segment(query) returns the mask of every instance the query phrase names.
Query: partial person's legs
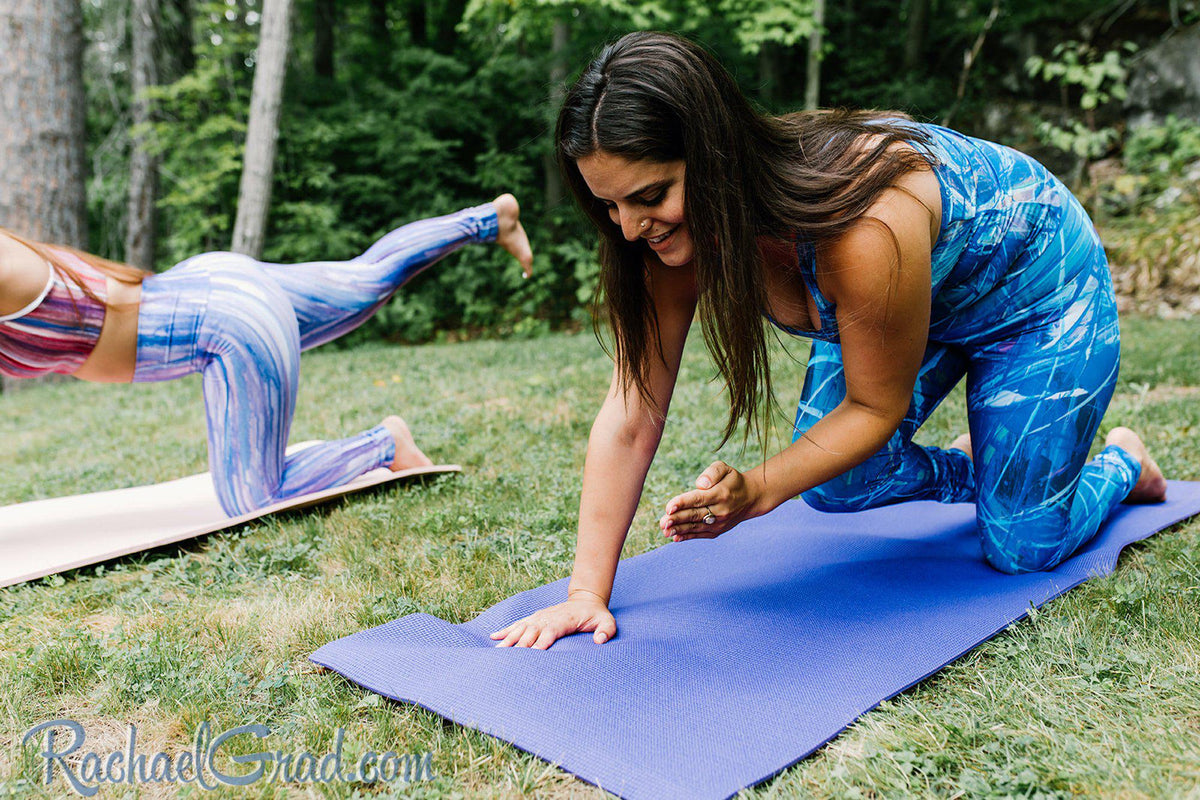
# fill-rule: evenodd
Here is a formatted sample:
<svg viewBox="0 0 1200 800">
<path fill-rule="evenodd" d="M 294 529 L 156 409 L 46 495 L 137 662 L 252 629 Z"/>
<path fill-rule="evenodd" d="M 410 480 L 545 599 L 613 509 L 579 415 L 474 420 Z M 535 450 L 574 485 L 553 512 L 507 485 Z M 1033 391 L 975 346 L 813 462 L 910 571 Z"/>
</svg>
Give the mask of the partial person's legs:
<svg viewBox="0 0 1200 800">
<path fill-rule="evenodd" d="M 349 261 L 312 262 L 297 264 L 262 264 L 263 268 L 280 286 L 293 308 L 299 326 L 301 350 L 306 350 L 340 337 L 363 323 L 405 283 L 443 257 L 469 243 L 495 241 L 500 230 L 496 208 L 490 203 L 440 217 L 416 221 L 388 233 L 361 255 Z"/>
<path fill-rule="evenodd" d="M 912 404 L 898 430 L 881 450 L 865 462 L 841 475 L 802 494 L 808 505 L 823 511 L 853 511 L 909 500 L 925 499 L 946 502 L 968 502 L 974 500 L 974 480 L 971 462 L 964 452 L 915 445 L 911 440 L 917 430 L 965 373 L 967 360 L 959 350 L 931 342 L 916 381 Z M 846 390 L 840 346 L 815 340 L 809 359 L 802 395 L 796 415 L 794 440 L 799 438 L 845 398 Z"/>
<path fill-rule="evenodd" d="M 1107 269 L 1078 279 L 1074 297 L 1053 322 L 1006 342 L 985 347 L 972 356 L 968 389 L 968 411 L 978 491 L 978 524 L 985 556 L 995 568 L 1012 573 L 1052 569 L 1095 535 L 1105 517 L 1133 490 L 1141 471 L 1139 459 L 1121 447 L 1110 445 L 1089 462 L 1086 457 L 1113 393 L 1119 368 L 1119 330 Z"/>
<path fill-rule="evenodd" d="M 201 255 L 170 271 L 146 280 L 139 316 L 138 363 L 134 381 L 145 382 L 170 379 L 201 371 L 209 435 L 209 463 L 217 496 L 225 512 L 234 517 L 294 496 L 342 485 L 375 467 L 391 466 L 396 456 L 395 438 L 385 423 L 348 439 L 326 442 L 287 456 L 285 450 L 293 415 L 299 374 L 299 335 L 295 316 L 287 297 L 251 258 L 232 254 L 217 253 Z"/>
</svg>

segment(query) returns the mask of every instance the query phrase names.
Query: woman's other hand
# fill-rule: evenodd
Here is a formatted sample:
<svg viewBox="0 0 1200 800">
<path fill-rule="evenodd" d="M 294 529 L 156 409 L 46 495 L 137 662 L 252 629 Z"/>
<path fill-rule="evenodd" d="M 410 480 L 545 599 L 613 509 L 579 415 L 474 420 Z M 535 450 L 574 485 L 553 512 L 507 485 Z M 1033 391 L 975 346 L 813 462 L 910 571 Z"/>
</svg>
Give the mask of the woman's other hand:
<svg viewBox="0 0 1200 800">
<path fill-rule="evenodd" d="M 557 639 L 578 632 L 593 632 L 594 643 L 602 644 L 615 636 L 617 631 L 615 619 L 600 596 L 586 591 L 580 591 L 564 602 L 546 608 L 513 623 L 491 634 L 491 639 L 500 639 L 497 647 L 524 647 L 547 650 Z"/>
<path fill-rule="evenodd" d="M 658 522 L 665 535 L 675 541 L 697 538 L 713 538 L 731 529 L 744 520 L 760 515 L 760 507 L 764 494 L 760 481 L 751 474 L 744 474 L 720 461 L 710 465 L 695 481 L 696 489 L 672 498 L 666 505 L 666 513 Z"/>
</svg>

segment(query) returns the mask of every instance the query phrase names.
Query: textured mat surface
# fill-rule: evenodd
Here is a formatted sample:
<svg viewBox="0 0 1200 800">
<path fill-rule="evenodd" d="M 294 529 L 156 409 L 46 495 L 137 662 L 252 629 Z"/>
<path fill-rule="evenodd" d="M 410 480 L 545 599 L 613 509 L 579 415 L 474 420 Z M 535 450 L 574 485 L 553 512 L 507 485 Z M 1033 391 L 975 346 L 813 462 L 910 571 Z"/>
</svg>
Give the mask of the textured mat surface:
<svg viewBox="0 0 1200 800">
<path fill-rule="evenodd" d="M 346 485 L 301 496 L 231 519 L 221 509 L 208 472 L 162 483 L 104 492 L 47 499 L 0 507 L 0 587 L 5 586 L 226 529 L 269 514 L 315 504 L 374 486 L 424 475 L 460 471 L 458 465 L 445 465 L 394 472 L 379 468 Z M 293 451 L 313 444 L 306 441 L 288 448 Z"/>
<path fill-rule="evenodd" d="M 619 625 L 618 637 L 599 647 L 584 633 L 561 640 L 548 650 L 495 649 L 488 633 L 566 596 L 566 579 L 504 599 L 471 622 L 455 625 L 419 613 L 324 645 L 311 658 L 372 691 L 428 708 L 447 718 L 506 740 L 614 793 L 627 798 L 725 798 L 804 758 L 872 707 L 928 676 L 1046 601 L 1095 575 L 1111 572 L 1122 547 L 1200 511 L 1200 483 L 1171 482 L 1167 504 L 1121 508 L 1086 550 L 1051 572 L 1008 577 L 993 570 L 981 559 L 972 506 L 912 503 L 855 514 L 822 514 L 796 500 L 717 539 L 670 544 L 621 563 L 611 604 Z"/>
</svg>

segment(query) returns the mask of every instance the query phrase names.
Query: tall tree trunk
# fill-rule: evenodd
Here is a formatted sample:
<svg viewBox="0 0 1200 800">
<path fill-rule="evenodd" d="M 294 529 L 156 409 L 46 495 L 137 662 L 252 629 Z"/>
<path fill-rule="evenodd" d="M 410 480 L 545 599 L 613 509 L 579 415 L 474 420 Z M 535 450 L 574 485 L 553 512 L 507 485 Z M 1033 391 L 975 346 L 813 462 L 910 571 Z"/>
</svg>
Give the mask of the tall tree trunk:
<svg viewBox="0 0 1200 800">
<path fill-rule="evenodd" d="M 824 29 L 825 12 L 826 0 L 814 0 L 813 7 L 813 15 L 814 31 L 809 40 L 806 76 L 805 108 L 809 110 L 815 110 L 819 103 L 821 61 Z"/>
<path fill-rule="evenodd" d="M 290 32 L 291 0 L 264 0 L 262 23 L 253 85 L 242 176 L 240 181 L 237 213 L 231 250 L 257 258 L 261 256 L 267 213 L 270 199 L 274 157 L 278 135 L 278 124 Z"/>
<path fill-rule="evenodd" d="M 388 30 L 388 8 L 389 4 L 388 0 L 370 0 L 369 5 L 369 18 L 373 36 L 378 42 L 382 34 L 386 34 Z"/>
<path fill-rule="evenodd" d="M 779 48 L 774 42 L 764 42 L 761 47 L 758 54 L 758 59 L 760 90 L 760 98 L 764 105 L 769 108 L 775 101 L 777 94 L 779 67 Z"/>
<path fill-rule="evenodd" d="M 161 46 L 158 52 L 161 56 L 160 65 L 160 79 L 168 83 L 189 72 L 195 67 L 194 37 L 192 21 L 192 0 L 163 0 L 161 10 L 160 30 Z"/>
<path fill-rule="evenodd" d="M 79 0 L 3 0 L 0 4 L 0 159 L 4 176 L 0 183 L 0 224 L 32 237 L 86 248 L 84 132 L 85 116 L 82 71 L 82 14 Z"/>
<path fill-rule="evenodd" d="M 369 52 L 372 54 L 374 72 L 378 75 L 386 75 L 390 69 L 392 46 L 392 31 L 388 28 L 389 16 L 389 0 L 369 0 L 369 6 L 368 17 L 370 25 L 371 48 Z"/>
<path fill-rule="evenodd" d="M 426 0 L 408 0 L 405 12 L 405 16 L 411 39 L 414 44 L 421 47 L 427 46 L 429 42 L 428 27 L 428 12 Z"/>
<path fill-rule="evenodd" d="M 129 170 L 130 175 L 125 253 L 126 262 L 145 269 L 153 269 L 156 243 L 156 219 L 155 208 L 158 179 L 158 159 L 149 152 L 147 127 L 152 119 L 151 103 L 146 95 L 149 88 L 158 83 L 158 70 L 156 60 L 157 38 L 156 24 L 159 17 L 159 0 L 133 0 L 131 9 L 132 19 L 132 86 L 134 94 L 132 112 L 134 130 Z"/>
<path fill-rule="evenodd" d="M 85 163 L 84 157 L 85 113 L 82 73 L 82 13 L 79 0 L 3 0 L 0 4 L 0 160 L 0 225 L 32 238 L 86 248 Z M 0 376 L 0 393 L 11 387 L 10 380 Z"/>
<path fill-rule="evenodd" d="M 317 75 L 327 78 L 333 78 L 335 74 L 335 34 L 338 18 L 338 12 L 336 0 L 315 0 L 314 59 L 314 70 Z"/>
<path fill-rule="evenodd" d="M 959 78 L 958 86 L 954 103 L 941 120 L 940 125 L 948 127 L 953 120 L 964 98 L 970 73 L 981 51 L 990 30 L 999 15 L 1001 6 L 1001 0 L 994 0 L 991 10 L 983 25 L 981 30 L 972 47 L 963 53 L 963 66 Z M 1066 106 L 1066 98 L 1064 93 L 1063 101 Z"/>
<path fill-rule="evenodd" d="M 920 65 L 924 51 L 924 40 L 928 25 L 929 0 L 909 0 L 907 28 L 903 61 L 903 67 L 906 73 L 913 71 Z"/>
<path fill-rule="evenodd" d="M 565 83 L 567 75 L 566 52 L 569 41 L 569 26 L 566 19 L 560 17 L 554 21 L 552 33 L 551 64 L 549 79 L 549 107 L 552 120 L 561 105 L 565 94 Z M 544 200 L 546 210 L 557 208 L 564 201 L 565 187 L 554 155 L 553 134 L 551 130 L 551 147 L 546 150 L 543 157 L 544 180 Z"/>
</svg>

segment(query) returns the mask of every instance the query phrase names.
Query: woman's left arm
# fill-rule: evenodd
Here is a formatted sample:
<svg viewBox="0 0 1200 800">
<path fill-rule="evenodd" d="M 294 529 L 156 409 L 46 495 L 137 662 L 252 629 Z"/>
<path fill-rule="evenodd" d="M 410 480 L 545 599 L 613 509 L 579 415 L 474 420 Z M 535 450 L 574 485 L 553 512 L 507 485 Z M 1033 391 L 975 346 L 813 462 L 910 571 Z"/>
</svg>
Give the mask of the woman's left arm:
<svg viewBox="0 0 1200 800">
<path fill-rule="evenodd" d="M 931 309 L 931 267 L 932 237 L 930 211 L 908 191 L 889 190 L 875 203 L 868 215 L 821 253 L 822 292 L 835 302 L 847 391 L 844 400 L 786 449 L 744 474 L 722 462 L 715 462 L 696 480 L 696 489 L 670 499 L 660 525 L 665 534 L 677 541 L 689 538 L 712 538 L 745 520 L 768 512 L 786 500 L 839 475 L 868 459 L 894 434 L 908 410 L 927 344 Z M 708 525 L 703 521 L 709 510 L 716 519 Z"/>
</svg>

